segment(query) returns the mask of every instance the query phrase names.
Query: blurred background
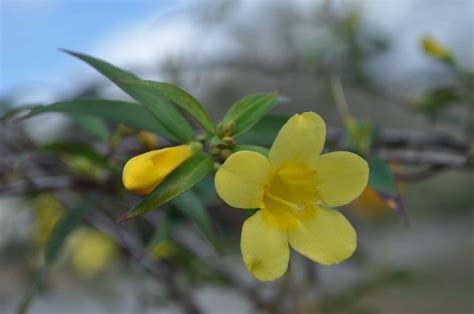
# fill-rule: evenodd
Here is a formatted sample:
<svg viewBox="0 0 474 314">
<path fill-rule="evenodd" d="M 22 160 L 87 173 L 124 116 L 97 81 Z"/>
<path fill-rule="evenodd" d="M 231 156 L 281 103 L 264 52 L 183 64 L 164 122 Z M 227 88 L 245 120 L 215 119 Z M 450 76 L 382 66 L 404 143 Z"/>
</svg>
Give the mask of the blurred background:
<svg viewBox="0 0 474 314">
<path fill-rule="evenodd" d="M 15 313 L 22 297 L 37 279 L 43 248 L 52 230 L 70 206 L 86 196 L 92 198 L 88 219 L 70 234 L 56 263 L 39 282 L 29 313 L 442 313 L 474 313 L 473 163 L 472 152 L 473 135 L 474 7 L 473 0 L 323 0 L 305 1 L 263 0 L 193 1 L 99 0 L 0 0 L 0 111 L 2 115 L 30 106 L 81 97 L 94 97 L 129 100 L 125 94 L 89 66 L 58 50 L 62 48 L 89 54 L 148 79 L 173 83 L 188 91 L 206 105 L 215 121 L 221 119 L 231 104 L 250 93 L 278 91 L 290 100 L 273 111 L 281 117 L 310 110 L 322 115 L 333 132 L 346 127 L 347 109 L 360 128 L 376 128 L 399 149 L 382 153 L 393 172 L 398 190 L 396 198 L 388 199 L 368 188 L 360 198 L 342 210 L 357 229 L 359 246 L 354 258 L 334 267 L 318 266 L 295 254 L 288 275 L 273 283 L 260 283 L 253 279 L 242 263 L 239 248 L 240 228 L 248 213 L 227 207 L 216 198 L 211 177 L 195 189 L 203 201 L 204 222 L 173 213 L 172 205 L 137 220 L 118 225 L 111 221 L 138 201 L 121 188 L 120 171 L 108 168 L 107 159 L 113 155 L 118 167 L 135 154 L 167 145 L 166 140 L 156 135 L 78 116 L 48 114 L 25 120 L 0 120 L 0 313 Z M 247 136 L 248 143 L 269 145 L 274 134 L 263 132 Z M 396 146 L 399 138 L 413 144 L 409 148 Z"/>
</svg>

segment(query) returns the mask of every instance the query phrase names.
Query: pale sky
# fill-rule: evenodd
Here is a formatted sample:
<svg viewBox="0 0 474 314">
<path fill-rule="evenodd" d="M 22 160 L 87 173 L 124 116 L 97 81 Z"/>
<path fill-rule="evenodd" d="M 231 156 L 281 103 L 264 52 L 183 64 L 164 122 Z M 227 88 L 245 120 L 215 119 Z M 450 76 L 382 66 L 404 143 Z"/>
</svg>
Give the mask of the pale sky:
<svg viewBox="0 0 474 314">
<path fill-rule="evenodd" d="M 233 53 L 238 47 L 235 41 L 227 35 L 226 29 L 198 28 L 184 8 L 189 9 L 189 5 L 201 5 L 206 1 L 107 0 L 0 0 L 0 95 L 17 91 L 28 101 L 47 101 L 51 98 L 60 97 L 70 91 L 81 81 L 92 79 L 98 75 L 85 65 L 58 51 L 62 48 L 84 52 L 107 60 L 120 66 L 145 68 L 168 56 L 197 51 L 201 58 L 211 58 Z M 393 45 L 387 56 L 379 61 L 381 65 L 392 65 L 389 72 L 375 73 L 386 80 L 395 82 L 419 69 L 434 65 L 420 50 L 419 40 L 422 35 L 431 35 L 455 50 L 462 62 L 469 66 L 474 66 L 474 41 L 473 37 L 474 1 L 468 0 L 368 0 L 362 1 L 338 0 L 334 2 L 345 5 L 355 2 L 362 6 L 365 17 L 370 25 L 387 33 Z M 257 16 L 273 1 L 265 0 L 243 0 L 232 12 L 231 20 L 261 27 L 259 20 L 248 17 Z M 304 11 L 313 2 L 301 0 L 294 3 Z"/>
</svg>

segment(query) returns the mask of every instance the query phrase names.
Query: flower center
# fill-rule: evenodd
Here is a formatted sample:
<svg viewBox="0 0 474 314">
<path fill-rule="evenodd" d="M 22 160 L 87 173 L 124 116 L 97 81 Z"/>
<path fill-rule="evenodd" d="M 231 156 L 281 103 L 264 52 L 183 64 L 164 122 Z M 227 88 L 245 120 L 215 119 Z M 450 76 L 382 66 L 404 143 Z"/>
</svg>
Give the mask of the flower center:
<svg viewBox="0 0 474 314">
<path fill-rule="evenodd" d="M 297 228 L 302 220 L 312 217 L 316 209 L 316 205 L 318 198 L 316 188 L 316 172 L 305 165 L 293 165 L 282 167 L 275 171 L 264 191 L 262 214 L 267 221 L 279 229 L 292 229 Z"/>
</svg>

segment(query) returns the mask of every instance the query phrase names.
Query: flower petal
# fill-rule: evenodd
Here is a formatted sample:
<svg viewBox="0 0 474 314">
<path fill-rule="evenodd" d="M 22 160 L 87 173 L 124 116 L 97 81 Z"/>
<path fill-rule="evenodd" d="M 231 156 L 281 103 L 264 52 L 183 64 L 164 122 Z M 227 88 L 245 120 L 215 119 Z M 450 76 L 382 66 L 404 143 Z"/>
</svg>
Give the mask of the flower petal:
<svg viewBox="0 0 474 314">
<path fill-rule="evenodd" d="M 241 242 L 241 251 L 246 268 L 258 279 L 264 281 L 269 281 L 274 280 L 282 276 L 287 270 L 289 259 L 289 249 L 287 232 L 276 229 L 266 222 L 261 215 L 260 210 L 244 222 L 242 229 Z"/>
<path fill-rule="evenodd" d="M 127 190 L 138 195 L 145 195 L 149 193 L 154 189 L 173 171 L 177 168 L 193 154 L 193 149 L 192 145 L 186 144 L 152 151 L 133 157 L 126 163 L 123 170 L 122 179 L 124 185 Z"/>
<path fill-rule="evenodd" d="M 363 191 L 367 185 L 369 173 L 368 165 L 366 161 L 356 154 L 349 152 L 339 151 L 341 152 L 333 152 L 322 155 L 313 162 L 312 164 L 316 172 L 317 180 L 317 188 L 320 199 L 325 206 L 332 207 L 341 206 L 347 204 L 359 196 Z"/>
<path fill-rule="evenodd" d="M 269 159 L 273 166 L 280 166 L 284 164 L 304 164 L 317 157 L 320 153 L 324 146 L 326 131 L 325 122 L 320 116 L 313 112 L 307 112 L 300 114 L 296 114 L 288 120 L 279 132 L 273 144 L 269 153 Z"/>
<path fill-rule="evenodd" d="M 249 151 L 240 151 L 231 155 L 218 170 L 215 177 L 215 185 L 218 195 L 230 206 L 238 208 L 260 208 L 263 197 L 263 189 L 271 172 L 271 167 L 267 159 L 262 155 L 258 153 Z"/>
<path fill-rule="evenodd" d="M 318 207 L 313 217 L 309 219 L 301 221 L 301 227 L 297 229 L 288 231 L 290 245 L 298 252 L 316 262 L 327 265 L 336 264 L 341 262 L 350 257 L 356 249 L 357 243 L 356 233 L 349 221 L 338 211 L 322 207 Z"/>
</svg>

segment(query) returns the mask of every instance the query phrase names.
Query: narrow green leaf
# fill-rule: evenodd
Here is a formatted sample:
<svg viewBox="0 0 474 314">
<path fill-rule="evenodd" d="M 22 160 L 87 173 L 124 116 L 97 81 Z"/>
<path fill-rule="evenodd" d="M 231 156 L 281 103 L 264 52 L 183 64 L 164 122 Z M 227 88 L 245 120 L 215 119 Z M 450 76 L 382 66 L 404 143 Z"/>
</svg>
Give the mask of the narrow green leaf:
<svg viewBox="0 0 474 314">
<path fill-rule="evenodd" d="M 278 115 L 267 115 L 260 120 L 252 129 L 243 135 L 239 140 L 239 142 L 252 144 L 269 147 L 271 146 L 275 138 L 280 130 L 289 118 L 288 116 Z"/>
<path fill-rule="evenodd" d="M 208 132 L 211 134 L 215 134 L 215 129 L 207 111 L 201 103 L 190 94 L 176 86 L 168 83 L 143 80 L 121 80 L 117 84 L 127 87 L 135 87 L 152 93 L 158 97 L 165 99 L 179 106 L 185 110 L 198 121 L 201 126 Z"/>
<path fill-rule="evenodd" d="M 33 280 L 31 284 L 24 293 L 22 297 L 21 298 L 16 311 L 17 314 L 24 314 L 28 313 L 29 306 L 30 306 L 34 296 L 36 292 L 40 287 L 43 281 L 47 271 L 47 267 L 43 265 L 35 274 Z"/>
<path fill-rule="evenodd" d="M 228 143 L 221 138 L 217 136 L 213 136 L 210 141 L 210 145 L 212 146 L 221 147 L 227 147 L 228 145 Z"/>
<path fill-rule="evenodd" d="M 259 153 L 264 156 L 267 157 L 268 157 L 269 151 L 269 149 L 261 146 L 256 145 L 238 144 L 232 148 L 233 153 L 234 152 L 243 151 L 253 151 Z"/>
<path fill-rule="evenodd" d="M 214 184 L 214 178 L 213 176 L 209 176 L 201 180 L 198 184 L 197 183 L 193 189 L 197 195 L 198 194 L 201 200 L 205 206 L 214 206 L 218 201 L 219 203 L 219 199 L 216 192 Z"/>
<path fill-rule="evenodd" d="M 374 138 L 376 134 L 377 130 L 376 126 L 372 121 L 364 120 L 351 119 L 346 125 L 343 138 L 342 143 L 345 147 L 348 147 L 358 153 L 364 156 L 368 154 L 373 144 Z"/>
<path fill-rule="evenodd" d="M 72 114 L 82 114 L 102 118 L 111 122 L 124 124 L 134 128 L 147 130 L 157 133 L 163 134 L 167 131 L 151 116 L 147 110 L 138 104 L 129 102 L 113 100 L 97 99 L 76 99 L 74 100 L 57 102 L 46 106 L 38 106 L 31 110 L 27 117 L 33 116 L 44 113 L 56 112 Z"/>
<path fill-rule="evenodd" d="M 388 206 L 393 209 L 404 223 L 408 223 L 408 217 L 404 207 L 404 205 L 398 192 L 395 179 L 387 163 L 378 155 L 372 156 L 368 162 L 370 171 L 369 178 L 369 185 L 374 188 L 385 201 Z"/>
<path fill-rule="evenodd" d="M 56 260 L 59 254 L 62 247 L 68 236 L 82 221 L 85 213 L 86 208 L 84 205 L 77 208 L 69 210 L 63 217 L 53 230 L 51 235 L 45 247 L 45 264 L 49 266 L 53 264 Z"/>
<path fill-rule="evenodd" d="M 210 243 L 217 247 L 217 237 L 213 227 L 212 226 L 211 220 L 205 207 L 198 196 L 192 191 L 187 192 L 182 194 L 178 197 L 171 201 L 171 204 L 181 211 L 188 218 L 195 223 Z"/>
<path fill-rule="evenodd" d="M 121 84 L 117 84 L 118 81 L 131 80 L 139 79 L 135 75 L 120 69 L 104 61 L 87 55 L 64 50 L 65 52 L 82 60 L 87 63 L 119 86 L 125 92 L 140 103 L 151 112 L 162 130 L 161 134 L 171 140 L 190 141 L 195 138 L 193 130 L 187 121 L 175 107 L 172 103 L 163 99 L 157 99 L 156 95 L 148 91 L 138 88 Z"/>
<path fill-rule="evenodd" d="M 88 159 L 98 165 L 103 167 L 112 169 L 113 167 L 109 159 L 104 156 L 100 154 L 87 143 L 79 142 L 63 142 L 62 141 L 45 144 L 39 147 L 39 150 L 43 152 L 49 152 L 53 153 L 58 154 L 64 153 L 69 154 L 76 156 L 82 156 Z"/>
<path fill-rule="evenodd" d="M 21 115 L 19 114 L 23 114 L 26 112 L 24 111 L 29 111 L 34 108 L 38 106 L 40 104 L 30 105 L 26 105 L 19 107 L 17 107 L 11 108 L 8 104 L 7 107 L 1 107 L 6 105 L 0 102 L 0 121 L 6 121 L 10 119 L 16 118 Z"/>
<path fill-rule="evenodd" d="M 103 141 L 105 141 L 109 138 L 110 134 L 106 124 L 101 118 L 85 115 L 78 114 L 74 114 L 72 117 L 83 131 Z"/>
<path fill-rule="evenodd" d="M 396 185 L 395 180 L 389 167 L 387 163 L 378 155 L 374 155 L 374 156 L 370 158 L 369 163 L 370 174 L 369 175 L 369 184 L 373 187 L 378 191 L 392 195 L 396 195 L 397 193 Z"/>
<path fill-rule="evenodd" d="M 117 221 L 121 222 L 143 214 L 156 208 L 168 202 L 188 190 L 205 177 L 213 170 L 214 164 L 212 157 L 204 153 L 198 153 L 190 158 L 171 174 L 150 194 L 140 203 L 120 217 Z"/>
<path fill-rule="evenodd" d="M 237 138 L 249 130 L 261 119 L 276 105 L 282 102 L 282 98 L 280 98 L 278 92 L 267 94 L 259 94 L 247 96 L 233 104 L 223 119 L 223 123 L 226 124 L 230 123 L 234 121 L 236 126 L 232 137 Z"/>
</svg>

